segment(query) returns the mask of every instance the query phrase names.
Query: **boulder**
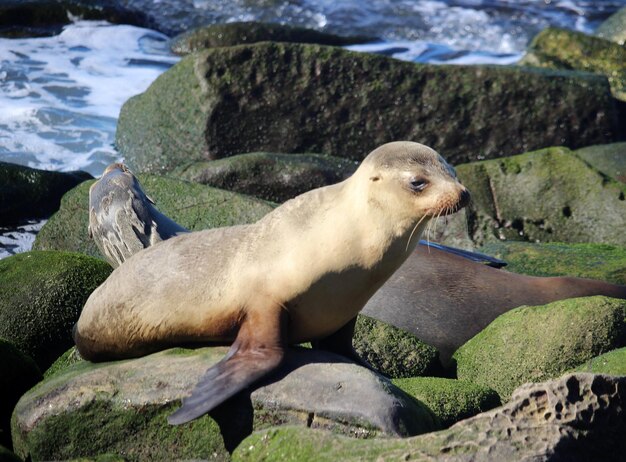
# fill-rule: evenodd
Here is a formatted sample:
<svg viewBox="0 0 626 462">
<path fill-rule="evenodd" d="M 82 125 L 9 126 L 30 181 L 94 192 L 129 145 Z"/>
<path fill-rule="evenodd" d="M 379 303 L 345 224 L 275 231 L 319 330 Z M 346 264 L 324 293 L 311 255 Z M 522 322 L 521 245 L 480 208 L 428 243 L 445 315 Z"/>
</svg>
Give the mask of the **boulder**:
<svg viewBox="0 0 626 462">
<path fill-rule="evenodd" d="M 40 170 L 0 161 L 0 226 L 15 225 L 30 219 L 36 219 L 47 218 L 58 209 L 63 195 L 77 185 L 93 177 L 88 173 L 80 171 L 64 173 Z"/>
<path fill-rule="evenodd" d="M 626 6 L 624 6 L 606 20 L 596 29 L 595 34 L 599 37 L 612 41 L 621 45 L 626 44 Z"/>
<path fill-rule="evenodd" d="M 11 447 L 10 426 L 10 419 L 15 405 L 23 394 L 43 378 L 39 369 L 32 359 L 22 353 L 10 343 L 0 339 L 0 448 L 3 446 Z M 1 448 L 0 451 L 0 461 L 3 461 L 2 456 Z"/>
<path fill-rule="evenodd" d="M 469 222 L 466 226 L 473 241 L 480 246 L 486 242 L 506 239 L 536 242 L 560 242 L 573 243 L 592 242 L 626 246 L 626 199 L 626 186 L 601 174 L 566 148 L 556 147 L 505 158 L 459 165 L 456 170 L 461 181 L 472 192 L 472 201 L 467 211 Z"/>
<path fill-rule="evenodd" d="M 0 338 L 9 341 L 21 352 L 33 358 L 40 370 L 45 370 L 74 343 L 71 333 L 74 324 L 77 320 L 84 304 L 91 292 L 107 278 L 111 271 L 110 265 L 100 260 L 76 253 L 33 251 L 16 255 L 0 260 Z"/>
<path fill-rule="evenodd" d="M 153 175 L 138 175 L 138 179 L 146 192 L 155 202 L 160 211 L 190 230 L 195 230 L 249 223 L 258 220 L 272 209 L 274 205 L 264 201 L 250 197 L 180 180 Z M 90 181 L 79 186 L 63 197 L 60 210 L 47 222 L 37 236 L 33 248 L 40 250 L 59 250 L 74 251 L 101 258 L 100 252 L 93 241 L 88 236 L 87 232 L 89 216 L 88 210 Z"/>
<path fill-rule="evenodd" d="M 619 348 L 590 359 L 584 363 L 573 369 L 573 371 L 622 376 L 626 376 L 626 348 Z"/>
<path fill-rule="evenodd" d="M 539 33 L 531 42 L 525 55 L 519 64 L 557 69 L 577 70 L 591 72 L 606 76 L 611 86 L 612 93 L 614 97 L 626 102 L 626 48 L 611 41 L 574 31 L 550 27 Z"/>
<path fill-rule="evenodd" d="M 413 377 L 407 378 L 394 379 L 393 383 L 401 389 L 424 404 L 440 419 L 442 426 L 446 428 L 459 421 L 489 410 L 501 405 L 500 399 L 497 393 L 492 389 L 465 381 L 438 377 Z"/>
<path fill-rule="evenodd" d="M 260 151 L 293 153 L 313 151 L 359 161 L 382 143 L 400 139 L 419 141 L 436 149 L 453 164 L 517 153 L 552 145 L 564 144 L 573 148 L 616 140 L 625 134 L 605 78 L 593 74 L 498 66 L 427 65 L 404 62 L 384 56 L 353 52 L 329 46 L 264 42 L 256 44 L 211 49 L 187 56 L 153 82 L 147 91 L 128 100 L 121 111 L 116 134 L 116 144 L 129 164 L 139 172 L 163 172 L 196 161 L 217 159 L 240 153 Z"/>
<path fill-rule="evenodd" d="M 199 161 L 178 169 L 171 174 L 182 179 L 252 196 L 274 202 L 281 203 L 298 195 L 313 189 L 342 181 L 351 175 L 358 166 L 356 162 L 344 159 L 316 154 L 247 153 L 213 161 Z"/>
<path fill-rule="evenodd" d="M 175 54 L 183 55 L 210 48 L 230 46 L 267 41 L 278 42 L 303 43 L 337 46 L 342 46 L 370 42 L 377 39 L 372 37 L 356 36 L 341 36 L 306 28 L 274 23 L 248 22 L 233 22 L 222 24 L 213 24 L 188 31 L 174 38 L 171 44 L 171 49 Z"/>
<path fill-rule="evenodd" d="M 379 462 L 403 460 L 420 461 L 470 461 L 482 462 L 523 460 L 539 462 L 556 461 L 583 462 L 599 460 L 606 461 L 622 461 L 626 452 L 626 440 L 623 436 L 626 431 L 626 394 L 626 378 L 587 374 L 574 374 L 547 383 L 525 385 L 517 390 L 508 404 L 460 422 L 446 430 L 406 439 L 355 440 L 322 431 L 292 427 L 275 428 L 255 433 L 241 443 L 233 455 L 233 461 L 301 461 L 305 460 L 326 461 L 375 461 Z"/>
<path fill-rule="evenodd" d="M 581 244 L 547 243 L 543 244 L 511 241 L 502 241 L 486 243 L 480 250 L 488 254 L 504 260 L 508 263 L 507 270 L 533 276 L 571 276 L 602 280 L 616 284 L 626 285 L 626 247 L 622 247 L 605 244 Z"/>
<path fill-rule="evenodd" d="M 424 376 L 442 372 L 442 367 L 439 361 L 439 354 L 436 348 L 426 344 L 410 333 L 391 325 L 365 315 L 358 315 L 353 340 L 353 345 L 357 353 L 377 370 L 393 378 Z"/>
<path fill-rule="evenodd" d="M 148 25 L 148 21 L 144 14 L 139 11 L 123 7 L 118 1 L 114 0 L 3 0 L 0 4 L 0 37 L 34 37 L 55 35 L 61 32 L 63 26 L 72 23 L 72 17 L 77 17 L 87 20 L 105 20 L 112 23 L 144 26 Z"/>
<path fill-rule="evenodd" d="M 526 306 L 514 309 L 498 317 L 486 328 L 457 350 L 453 357 L 457 361 L 457 378 L 489 387 L 497 391 L 503 401 L 507 401 L 515 388 L 526 382 L 536 382 L 556 377 L 565 372 L 600 354 L 626 345 L 626 301 L 599 296 L 558 301 L 542 306 Z"/>
<path fill-rule="evenodd" d="M 590 146 L 576 150 L 574 154 L 603 174 L 614 180 L 622 183 L 626 183 L 626 142 L 614 143 L 603 145 Z"/>
<path fill-rule="evenodd" d="M 12 421 L 13 446 L 17 455 L 35 460 L 63 460 L 68 458 L 89 457 L 104 453 L 124 454 L 126 460 L 228 459 L 227 450 L 231 450 L 254 429 L 283 424 L 330 429 L 337 433 L 360 437 L 383 436 L 407 436 L 439 429 L 437 418 L 425 407 L 380 376 L 331 353 L 302 349 L 292 349 L 284 365 L 259 385 L 234 397 L 207 415 L 181 426 L 170 426 L 165 419 L 190 392 L 199 378 L 229 350 L 224 347 L 191 350 L 173 349 L 132 360 L 95 364 L 83 361 L 53 375 L 23 396 L 15 408 Z"/>
</svg>

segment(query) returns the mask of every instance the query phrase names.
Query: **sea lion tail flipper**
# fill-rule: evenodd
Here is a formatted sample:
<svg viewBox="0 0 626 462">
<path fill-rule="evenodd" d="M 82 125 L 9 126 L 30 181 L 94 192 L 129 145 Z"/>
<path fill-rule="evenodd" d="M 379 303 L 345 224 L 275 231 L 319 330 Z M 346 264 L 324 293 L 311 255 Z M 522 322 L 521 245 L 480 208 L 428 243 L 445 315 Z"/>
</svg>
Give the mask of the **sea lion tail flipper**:
<svg viewBox="0 0 626 462">
<path fill-rule="evenodd" d="M 286 313 L 281 309 L 279 313 L 279 318 L 272 322 L 272 315 L 267 315 L 256 322 L 249 317 L 243 322 L 236 339 L 226 357 L 209 369 L 196 385 L 190 396 L 183 400 L 182 407 L 168 417 L 168 422 L 173 425 L 184 424 L 209 412 L 217 406 L 277 368 L 283 361 L 285 354 L 285 343 L 283 339 L 285 335 Z"/>
</svg>

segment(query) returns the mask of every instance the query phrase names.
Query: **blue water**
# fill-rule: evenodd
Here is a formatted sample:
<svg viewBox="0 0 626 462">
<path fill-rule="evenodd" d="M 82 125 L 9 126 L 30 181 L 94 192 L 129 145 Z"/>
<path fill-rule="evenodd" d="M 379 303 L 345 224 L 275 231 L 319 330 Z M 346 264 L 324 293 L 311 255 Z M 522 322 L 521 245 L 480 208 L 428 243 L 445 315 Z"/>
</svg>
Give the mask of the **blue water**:
<svg viewBox="0 0 626 462">
<path fill-rule="evenodd" d="M 82 169 L 97 177 L 109 163 L 121 159 L 113 146 L 116 121 L 122 104 L 133 95 L 143 92 L 154 79 L 179 59 L 169 53 L 168 37 L 158 32 L 125 25 L 113 25 L 103 22 L 77 21 L 56 37 L 24 39 L 0 39 L 0 160 L 43 169 L 63 171 Z M 126 4 L 150 14 L 157 23 L 165 24 L 164 30 L 178 30 L 210 23 L 256 20 L 303 26 L 346 35 L 362 35 L 378 37 L 378 42 L 349 47 L 357 51 L 382 53 L 396 58 L 418 62 L 471 64 L 483 63 L 510 64 L 520 59 L 528 42 L 540 30 L 551 25 L 590 33 L 608 16 L 626 4 L 626 0 L 455 0 L 439 1 L 377 0 L 120 0 Z M 0 229 L 0 258 L 8 252 L 27 249 L 19 234 L 9 238 Z"/>
</svg>

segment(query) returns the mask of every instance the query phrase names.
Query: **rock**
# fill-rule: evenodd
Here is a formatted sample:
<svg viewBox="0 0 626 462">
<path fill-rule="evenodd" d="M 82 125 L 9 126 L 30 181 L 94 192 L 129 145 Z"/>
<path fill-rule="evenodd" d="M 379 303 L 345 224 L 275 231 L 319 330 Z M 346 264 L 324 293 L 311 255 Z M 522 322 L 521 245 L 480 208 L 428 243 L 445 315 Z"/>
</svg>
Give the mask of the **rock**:
<svg viewBox="0 0 626 462">
<path fill-rule="evenodd" d="M 543 30 L 531 41 L 526 54 L 519 64 L 558 69 L 578 70 L 601 74 L 607 77 L 611 86 L 612 94 L 616 98 L 626 102 L 626 48 L 611 41 L 579 32 L 551 27 Z"/>
<path fill-rule="evenodd" d="M 603 145 L 588 146 L 577 150 L 573 153 L 603 174 L 613 179 L 622 183 L 626 183 L 626 143 L 614 143 Z"/>
<path fill-rule="evenodd" d="M 116 145 L 136 172 L 163 172 L 196 161 L 217 159 L 240 153 L 260 151 L 293 153 L 300 152 L 318 152 L 361 161 L 371 150 L 388 141 L 400 139 L 419 141 L 438 150 L 453 164 L 526 151 L 546 146 L 565 144 L 572 148 L 616 140 L 625 132 L 605 78 L 591 74 L 497 66 L 446 66 L 409 63 L 378 55 L 352 52 L 336 47 L 265 42 L 259 44 L 211 49 L 189 55 L 159 77 L 147 91 L 128 100 L 121 111 L 116 134 Z"/>
<path fill-rule="evenodd" d="M 20 397 L 42 379 L 40 370 L 31 358 L 23 354 L 9 342 L 0 339 L 0 449 L 4 446 L 11 447 L 10 426 L 10 420 L 13 409 Z M 3 461 L 3 454 L 0 450 L 0 461 Z"/>
<path fill-rule="evenodd" d="M 250 197 L 180 180 L 151 175 L 138 175 L 139 180 L 147 194 L 154 199 L 160 211 L 188 229 L 195 230 L 254 222 L 273 209 L 273 204 Z M 102 258 L 95 244 L 88 236 L 88 203 L 89 187 L 94 183 L 90 181 L 83 184 L 64 196 L 60 209 L 44 226 L 37 236 L 33 248 L 40 250 L 59 250 L 74 251 Z"/>
<path fill-rule="evenodd" d="M 469 222 L 467 226 L 472 240 L 479 246 L 487 242 L 506 239 L 539 242 L 560 242 L 573 243 L 592 242 L 626 246 L 626 199 L 626 186 L 610 179 L 599 173 L 566 148 L 549 148 L 512 157 L 460 165 L 456 168 L 459 178 L 472 193 L 472 202 L 468 209 Z"/>
<path fill-rule="evenodd" d="M 15 225 L 30 219 L 36 219 L 47 218 L 58 209 L 62 196 L 68 191 L 84 181 L 93 178 L 87 173 L 79 171 L 64 173 L 40 170 L 0 161 L 0 226 Z"/>
<path fill-rule="evenodd" d="M 205 49 L 268 41 L 278 42 L 305 43 L 338 46 L 343 46 L 374 41 L 374 37 L 355 36 L 349 37 L 332 34 L 306 28 L 274 23 L 248 22 L 235 22 L 222 24 L 213 24 L 186 32 L 174 38 L 171 44 L 172 51 L 177 54 L 184 55 Z"/>
<path fill-rule="evenodd" d="M 584 363 L 573 369 L 573 371 L 580 372 L 586 372 L 600 374 L 626 376 L 626 348 L 619 348 L 590 359 Z"/>
<path fill-rule="evenodd" d="M 350 176 L 356 169 L 358 163 L 344 159 L 314 154 L 247 153 L 213 161 L 199 161 L 179 169 L 172 174 L 182 179 L 252 196 L 279 203 L 283 202 L 309 190 L 339 182 Z"/>
<path fill-rule="evenodd" d="M 503 401 L 508 400 L 513 390 L 523 383 L 540 381 L 553 378 L 600 354 L 626 345 L 626 301 L 599 296 L 558 301 L 542 306 L 526 306 L 514 309 L 498 317 L 486 328 L 456 351 L 453 357 L 457 363 L 457 375 L 459 379 L 490 387 L 497 391 Z"/>
<path fill-rule="evenodd" d="M 408 378 L 394 379 L 392 383 L 427 406 L 440 420 L 442 425 L 446 428 L 459 421 L 489 410 L 501 405 L 500 399 L 497 393 L 492 389 L 461 380 L 433 377 L 414 377 Z"/>
<path fill-rule="evenodd" d="M 390 377 L 398 378 L 405 377 L 414 377 L 441 373 L 441 365 L 439 361 L 439 354 L 436 348 L 426 344 L 408 332 L 383 322 L 364 315 L 359 315 L 356 324 L 353 340 L 353 345 L 358 354 L 367 361 L 377 370 Z"/>
<path fill-rule="evenodd" d="M 77 349 L 76 346 L 72 346 L 56 360 L 54 362 L 44 373 L 44 378 L 47 379 L 53 376 L 66 369 L 70 366 L 77 363 L 84 361 Z"/>
<path fill-rule="evenodd" d="M 170 426 L 165 418 L 179 405 L 180 399 L 188 394 L 209 366 L 223 357 L 228 348 L 218 347 L 192 350 L 168 350 L 134 360 L 95 364 L 80 362 L 49 378 L 23 396 L 14 410 L 12 424 L 14 449 L 18 455 L 36 460 L 62 460 L 72 457 L 89 457 L 106 452 L 124 455 L 129 460 L 227 459 L 226 449 L 232 449 L 254 429 L 287 423 L 306 427 L 331 429 L 338 433 L 364 437 L 380 435 L 406 436 L 439 429 L 437 420 L 430 411 L 380 376 L 330 353 L 306 349 L 293 350 L 279 371 L 254 390 L 237 395 L 211 413 L 182 426 Z"/>
<path fill-rule="evenodd" d="M 541 462 L 554 461 L 583 462 L 596 460 L 609 461 L 622 461 L 626 450 L 626 441 L 623 437 L 626 427 L 626 399 L 625 394 L 626 378 L 586 374 L 575 374 L 541 384 L 530 384 L 519 388 L 508 404 L 460 422 L 446 430 L 406 439 L 355 440 L 322 431 L 290 427 L 275 428 L 255 433 L 241 443 L 233 455 L 233 461 L 292 461 L 313 460 L 321 462 L 346 461 L 469 461 L 484 462 L 520 460 Z"/>
<path fill-rule="evenodd" d="M 612 41 L 621 45 L 626 44 L 626 6 L 624 6 L 605 21 L 596 29 L 595 34 L 599 37 Z"/>
<path fill-rule="evenodd" d="M 40 370 L 44 370 L 74 343 L 71 334 L 72 329 L 86 300 L 93 290 L 102 283 L 111 272 L 110 265 L 97 259 L 74 253 L 33 251 L 16 255 L 0 260 L 0 337 L 10 342 L 23 353 L 33 358 Z"/>
<path fill-rule="evenodd" d="M 508 263 L 507 269 L 513 272 L 536 276 L 572 276 L 602 280 L 617 284 L 626 285 L 626 248 L 604 244 L 576 244 L 550 243 L 542 244 L 523 242 L 506 241 L 504 242 L 491 242 L 482 247 L 481 251 L 504 260 Z"/>
<path fill-rule="evenodd" d="M 72 23 L 72 17 L 77 17 L 87 20 L 104 20 L 118 24 L 129 24 L 141 26 L 149 25 L 148 21 L 144 14 L 139 11 L 123 7 L 115 0 L 3 0 L 0 4 L 0 37 L 35 37 L 55 35 L 61 32 L 63 26 Z"/>
</svg>

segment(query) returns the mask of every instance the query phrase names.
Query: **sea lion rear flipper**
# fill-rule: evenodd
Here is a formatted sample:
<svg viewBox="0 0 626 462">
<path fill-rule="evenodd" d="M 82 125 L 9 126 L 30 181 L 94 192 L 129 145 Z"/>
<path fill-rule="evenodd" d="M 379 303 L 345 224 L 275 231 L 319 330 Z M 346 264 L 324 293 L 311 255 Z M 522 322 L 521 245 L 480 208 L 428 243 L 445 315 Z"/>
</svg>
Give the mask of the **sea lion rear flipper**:
<svg viewBox="0 0 626 462">
<path fill-rule="evenodd" d="M 226 357 L 209 369 L 205 375 L 201 378 L 188 398 L 184 399 L 181 408 L 168 417 L 168 422 L 173 425 L 186 423 L 207 413 L 226 400 L 252 384 L 278 367 L 281 363 L 285 354 L 285 328 L 287 321 L 287 315 L 285 311 L 279 308 L 275 316 L 267 312 L 263 312 L 256 316 L 249 314 L 243 322 L 236 339 Z"/>
</svg>

